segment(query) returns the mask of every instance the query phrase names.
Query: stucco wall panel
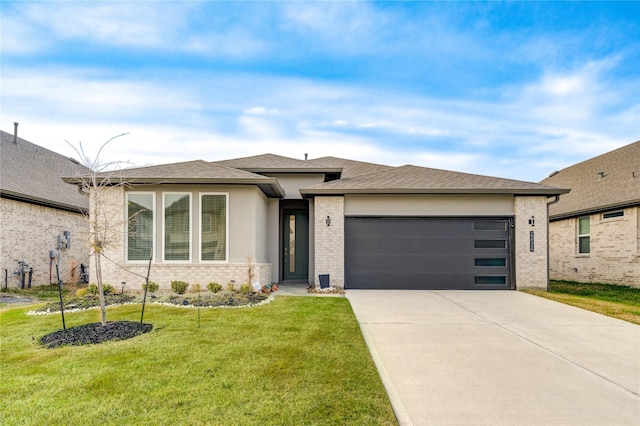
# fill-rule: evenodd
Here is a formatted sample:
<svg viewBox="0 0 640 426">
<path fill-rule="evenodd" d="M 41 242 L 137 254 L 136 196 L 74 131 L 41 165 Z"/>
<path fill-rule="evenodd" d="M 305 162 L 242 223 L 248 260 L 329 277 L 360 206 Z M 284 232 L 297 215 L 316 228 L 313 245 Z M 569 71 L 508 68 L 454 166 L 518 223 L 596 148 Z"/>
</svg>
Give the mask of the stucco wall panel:
<svg viewBox="0 0 640 426">
<path fill-rule="evenodd" d="M 514 212 L 514 196 L 430 195 L 379 195 L 375 196 L 361 195 L 348 195 L 345 200 L 345 216 L 365 216 L 369 215 L 376 216 L 512 216 Z"/>
</svg>

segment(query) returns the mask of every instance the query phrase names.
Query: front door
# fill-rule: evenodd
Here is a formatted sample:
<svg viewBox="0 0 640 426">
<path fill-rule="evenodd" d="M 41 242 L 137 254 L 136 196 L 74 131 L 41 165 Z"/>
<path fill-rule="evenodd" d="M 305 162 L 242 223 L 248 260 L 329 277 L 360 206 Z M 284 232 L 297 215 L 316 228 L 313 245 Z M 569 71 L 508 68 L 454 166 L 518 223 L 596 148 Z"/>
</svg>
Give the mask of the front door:
<svg viewBox="0 0 640 426">
<path fill-rule="evenodd" d="M 284 233 L 283 238 L 284 242 L 283 265 L 283 280 L 308 280 L 309 234 L 309 220 L 308 211 L 294 210 L 284 210 L 283 215 L 284 224 L 283 229 Z"/>
</svg>

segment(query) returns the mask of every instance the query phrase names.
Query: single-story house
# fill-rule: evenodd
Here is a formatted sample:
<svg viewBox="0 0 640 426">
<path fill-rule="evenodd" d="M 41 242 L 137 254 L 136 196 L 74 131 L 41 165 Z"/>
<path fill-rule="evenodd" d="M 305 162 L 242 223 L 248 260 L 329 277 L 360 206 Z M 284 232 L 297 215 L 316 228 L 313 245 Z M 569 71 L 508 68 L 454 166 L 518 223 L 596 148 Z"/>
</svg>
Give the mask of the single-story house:
<svg viewBox="0 0 640 426">
<path fill-rule="evenodd" d="M 547 288 L 547 203 L 569 190 L 534 183 L 412 166 L 393 167 L 332 157 L 304 160 L 266 154 L 252 157 L 213 162 L 201 160 L 127 169 L 99 176 L 120 183 L 101 190 L 101 196 L 111 211 L 106 214 L 122 218 L 122 241 L 105 252 L 111 262 L 103 262 L 103 280 L 108 283 L 141 282 L 151 255 L 151 279 L 167 290 L 172 279 L 205 285 L 210 282 L 239 284 L 258 281 L 263 284 L 286 281 L 297 281 L 319 285 L 319 275 L 328 276 L 331 285 L 348 289 L 486 289 Z M 78 183 L 78 177 L 69 176 L 64 181 Z"/>
<path fill-rule="evenodd" d="M 640 141 L 639 141 L 550 174 L 541 184 L 571 188 L 571 192 L 561 197 L 559 202 L 550 206 L 550 272 L 552 279 L 585 282 L 599 282 L 640 287 Z"/>
<path fill-rule="evenodd" d="M 87 197 L 80 194 L 77 187 L 63 182 L 60 178 L 73 174 L 86 173 L 88 169 L 73 160 L 17 137 L 17 123 L 13 134 L 1 131 L 0 172 L 0 260 L 2 271 L 2 287 L 22 287 L 22 273 L 14 274 L 22 269 L 25 273 L 25 283 L 28 287 L 28 272 L 32 275 L 32 286 L 45 285 L 57 282 L 55 266 L 50 257 L 50 251 L 58 248 L 58 237 L 63 237 L 66 230 L 70 235 L 70 248 L 61 250 L 60 269 L 62 281 L 67 282 L 81 277 L 80 264 L 88 265 L 88 253 L 85 241 L 88 234 L 88 222 L 85 216 L 89 205 Z"/>
</svg>

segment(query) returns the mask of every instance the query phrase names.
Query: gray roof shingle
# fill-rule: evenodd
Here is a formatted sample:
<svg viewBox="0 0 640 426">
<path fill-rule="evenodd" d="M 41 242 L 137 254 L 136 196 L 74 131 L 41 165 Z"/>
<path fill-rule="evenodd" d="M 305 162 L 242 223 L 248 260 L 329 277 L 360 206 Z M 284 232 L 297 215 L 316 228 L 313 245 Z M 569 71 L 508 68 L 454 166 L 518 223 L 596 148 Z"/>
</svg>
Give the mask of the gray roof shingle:
<svg viewBox="0 0 640 426">
<path fill-rule="evenodd" d="M 315 159 L 311 161 L 331 167 L 342 168 L 341 178 L 349 178 L 361 175 L 392 169 L 392 166 L 383 165 L 372 163 L 357 161 L 329 156 Z"/>
<path fill-rule="evenodd" d="M 485 194 L 511 194 L 552 195 L 566 193 L 565 189 L 555 188 L 535 183 L 492 177 L 450 171 L 420 167 L 411 165 L 399 166 L 371 174 L 361 175 L 350 178 L 346 178 L 325 183 L 301 190 L 301 193 L 308 195 L 321 194 L 376 193 L 437 193 L 460 194 L 466 193 Z"/>
<path fill-rule="evenodd" d="M 86 173 L 88 169 L 66 157 L 18 137 L 17 143 L 13 143 L 14 135 L 0 130 L 1 143 L 0 152 L 0 191 L 3 197 L 11 198 L 76 212 L 88 210 L 88 197 L 80 194 L 77 188 L 64 182 L 61 178 L 65 176 Z"/>
<path fill-rule="evenodd" d="M 571 192 L 561 197 L 559 202 L 550 206 L 550 219 L 556 219 L 635 205 L 640 205 L 640 140 L 628 145 L 566 168 L 541 181 L 541 184 L 571 188 Z"/>
<path fill-rule="evenodd" d="M 317 173 L 330 172 L 339 172 L 342 170 L 338 167 L 330 167 L 313 160 L 300 160 L 272 154 L 265 154 L 261 155 L 218 161 L 213 163 L 256 173 L 279 172 Z"/>
<path fill-rule="evenodd" d="M 284 196 L 284 191 L 276 179 L 201 160 L 194 160 L 185 162 L 129 168 L 96 174 L 98 180 L 108 179 L 114 183 L 125 182 L 130 185 L 143 184 L 166 184 L 170 183 L 193 184 L 248 184 L 257 185 L 267 196 L 278 198 Z M 65 182 L 80 183 L 82 179 L 86 179 L 88 175 L 81 176 L 69 176 L 64 178 Z"/>
</svg>

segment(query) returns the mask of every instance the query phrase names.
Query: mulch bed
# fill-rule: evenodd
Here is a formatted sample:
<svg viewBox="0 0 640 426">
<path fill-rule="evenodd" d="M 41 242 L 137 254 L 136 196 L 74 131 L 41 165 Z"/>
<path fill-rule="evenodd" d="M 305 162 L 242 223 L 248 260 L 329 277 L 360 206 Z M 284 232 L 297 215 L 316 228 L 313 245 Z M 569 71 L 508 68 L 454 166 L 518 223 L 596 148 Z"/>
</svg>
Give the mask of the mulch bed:
<svg viewBox="0 0 640 426">
<path fill-rule="evenodd" d="M 100 323 L 92 323 L 61 330 L 46 335 L 38 339 L 40 343 L 49 348 L 54 348 L 69 345 L 78 345 L 96 344 L 113 340 L 126 340 L 148 332 L 152 330 L 153 326 L 149 324 L 130 321 L 115 321 L 113 322 L 107 322 L 104 326 Z"/>
</svg>

